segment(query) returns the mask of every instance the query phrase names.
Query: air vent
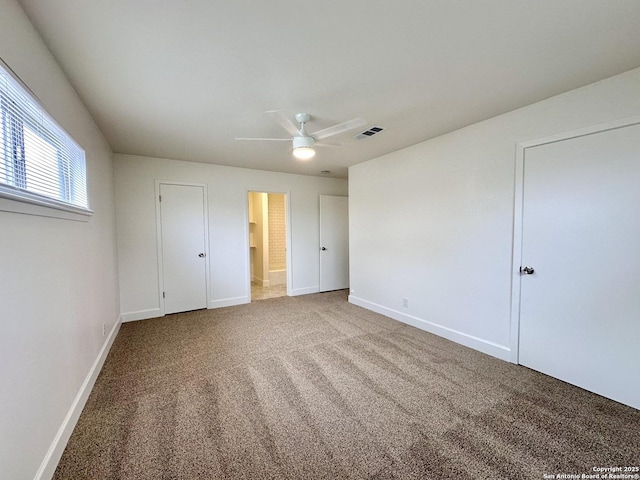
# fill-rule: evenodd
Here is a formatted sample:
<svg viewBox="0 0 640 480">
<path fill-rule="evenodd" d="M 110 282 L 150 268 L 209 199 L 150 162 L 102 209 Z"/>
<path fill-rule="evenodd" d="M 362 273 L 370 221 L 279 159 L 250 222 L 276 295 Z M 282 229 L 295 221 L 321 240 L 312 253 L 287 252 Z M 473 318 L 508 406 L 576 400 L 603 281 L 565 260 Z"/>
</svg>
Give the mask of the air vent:
<svg viewBox="0 0 640 480">
<path fill-rule="evenodd" d="M 353 138 L 358 139 L 364 139 L 370 137 L 379 133 L 383 131 L 384 127 L 374 126 L 365 131 L 362 132 L 354 136 Z"/>
</svg>

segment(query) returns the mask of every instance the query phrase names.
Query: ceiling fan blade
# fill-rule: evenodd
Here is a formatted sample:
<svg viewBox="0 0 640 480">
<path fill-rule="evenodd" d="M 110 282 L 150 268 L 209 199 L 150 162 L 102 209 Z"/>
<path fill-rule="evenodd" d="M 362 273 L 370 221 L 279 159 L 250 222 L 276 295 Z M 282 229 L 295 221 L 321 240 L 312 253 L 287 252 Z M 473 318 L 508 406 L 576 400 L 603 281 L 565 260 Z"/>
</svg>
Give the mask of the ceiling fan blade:
<svg viewBox="0 0 640 480">
<path fill-rule="evenodd" d="M 332 136 L 337 135 L 342 133 L 365 125 L 366 121 L 360 118 L 356 118 L 346 122 L 339 124 L 323 129 L 311 134 L 311 136 L 318 140 Z"/>
<path fill-rule="evenodd" d="M 317 142 L 316 141 L 315 146 L 325 147 L 338 148 L 344 146 L 340 143 L 330 142 Z"/>
<path fill-rule="evenodd" d="M 242 141 L 284 141 L 291 142 L 290 138 L 285 139 L 277 138 L 235 138 L 235 140 Z"/>
<path fill-rule="evenodd" d="M 297 126 L 281 112 L 277 110 L 272 110 L 274 111 L 270 111 L 264 112 L 268 114 L 291 135 L 295 136 L 299 135 L 299 130 Z"/>
</svg>

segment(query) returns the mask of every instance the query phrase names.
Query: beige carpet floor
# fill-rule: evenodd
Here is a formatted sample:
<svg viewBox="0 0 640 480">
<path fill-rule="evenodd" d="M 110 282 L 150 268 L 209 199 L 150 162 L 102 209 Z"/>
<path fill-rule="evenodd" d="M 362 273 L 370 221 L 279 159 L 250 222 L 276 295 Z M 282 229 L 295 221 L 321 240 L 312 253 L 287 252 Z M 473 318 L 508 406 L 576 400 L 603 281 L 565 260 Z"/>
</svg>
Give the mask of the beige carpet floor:
<svg viewBox="0 0 640 480">
<path fill-rule="evenodd" d="M 242 306 L 180 314 L 123 325 L 56 471 L 55 479 L 541 479 L 546 475 L 593 473 L 593 467 L 640 465 L 640 412 L 525 368 L 504 362 L 347 303 L 345 291 L 331 293 L 270 299 Z"/>
</svg>

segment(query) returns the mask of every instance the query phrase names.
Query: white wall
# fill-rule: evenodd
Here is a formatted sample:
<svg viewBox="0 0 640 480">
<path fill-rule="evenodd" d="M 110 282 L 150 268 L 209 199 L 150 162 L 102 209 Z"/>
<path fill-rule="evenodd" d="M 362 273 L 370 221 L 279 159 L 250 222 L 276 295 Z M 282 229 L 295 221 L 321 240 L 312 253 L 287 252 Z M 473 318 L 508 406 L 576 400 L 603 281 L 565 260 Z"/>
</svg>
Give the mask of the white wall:
<svg viewBox="0 0 640 480">
<path fill-rule="evenodd" d="M 640 114 L 640 68 L 561 95 L 352 167 L 349 172 L 351 302 L 385 314 L 503 359 L 510 359 L 510 304 L 511 298 L 515 155 L 517 143 L 634 115 Z M 410 299 L 408 309 L 402 306 L 402 297 Z"/>
<path fill-rule="evenodd" d="M 81 102 L 15 0 L 5 0 L 0 3 L 0 56 L 33 91 L 50 114 L 86 150 L 90 204 L 95 213 L 87 222 L 81 222 L 0 211 L 0 478 L 14 480 L 33 479 L 42 465 L 42 479 L 51 475 L 82 406 L 82 388 L 109 337 L 102 334 L 103 323 L 109 332 L 119 325 L 119 302 L 118 298 L 112 153 Z M 54 440 L 58 431 L 62 436 L 58 444 Z M 4 209 L 11 205 L 6 200 L 0 206 Z M 75 399 L 81 401 L 77 409 L 73 409 Z M 72 415 L 66 424 L 66 414 Z"/>
<path fill-rule="evenodd" d="M 288 193 L 291 219 L 292 295 L 319 292 L 319 194 L 347 195 L 347 180 L 294 175 L 164 159 L 115 154 L 116 201 L 121 302 L 124 321 L 158 316 L 161 312 L 158 278 L 158 259 L 156 245 L 156 213 L 155 180 L 166 180 L 208 184 L 210 259 L 210 308 L 250 302 L 248 211 L 248 191 Z"/>
</svg>

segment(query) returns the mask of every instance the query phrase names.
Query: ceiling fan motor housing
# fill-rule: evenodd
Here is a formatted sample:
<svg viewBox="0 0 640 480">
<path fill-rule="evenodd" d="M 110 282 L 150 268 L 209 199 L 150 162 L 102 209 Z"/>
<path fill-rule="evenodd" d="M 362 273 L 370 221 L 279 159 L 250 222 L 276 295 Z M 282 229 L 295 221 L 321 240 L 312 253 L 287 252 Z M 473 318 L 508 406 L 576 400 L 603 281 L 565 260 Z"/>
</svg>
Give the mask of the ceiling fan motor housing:
<svg viewBox="0 0 640 480">
<path fill-rule="evenodd" d="M 312 148 L 314 146 L 315 142 L 315 141 L 312 137 L 308 136 L 296 136 L 294 137 L 293 138 L 293 147 L 294 149 L 304 147 Z"/>
<path fill-rule="evenodd" d="M 295 115 L 295 117 L 296 121 L 300 123 L 306 123 L 310 120 L 311 116 L 309 114 L 305 113 L 299 113 Z"/>
</svg>

